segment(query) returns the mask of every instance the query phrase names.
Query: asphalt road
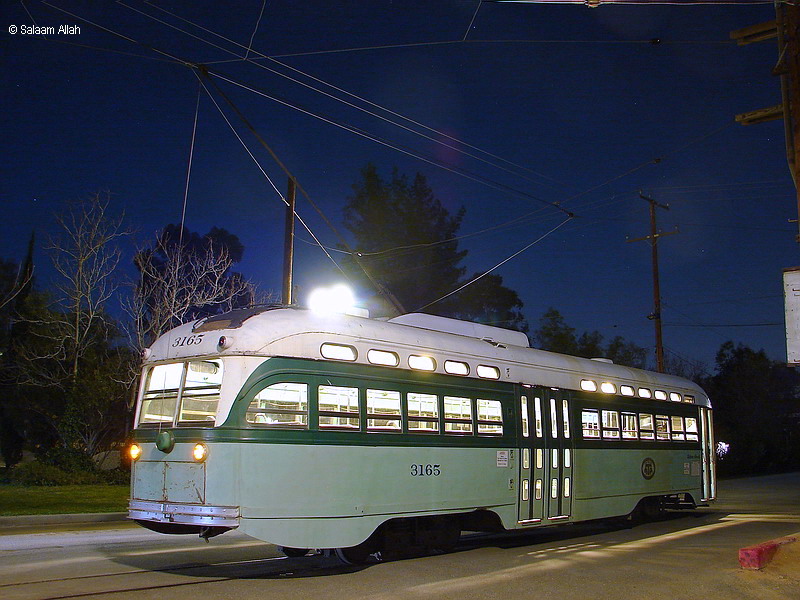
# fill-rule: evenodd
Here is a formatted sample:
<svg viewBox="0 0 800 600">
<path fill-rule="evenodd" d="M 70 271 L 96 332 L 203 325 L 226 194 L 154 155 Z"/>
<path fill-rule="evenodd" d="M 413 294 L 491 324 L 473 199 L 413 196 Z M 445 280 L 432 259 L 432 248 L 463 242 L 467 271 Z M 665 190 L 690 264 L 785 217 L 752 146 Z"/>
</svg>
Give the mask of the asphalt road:
<svg viewBox="0 0 800 600">
<path fill-rule="evenodd" d="M 275 547 L 232 532 L 205 542 L 193 536 L 164 536 L 127 523 L 68 524 L 0 529 L 0 597 L 5 600 L 58 598 L 169 599 L 360 599 L 552 599 L 658 598 L 681 599 L 800 599 L 800 542 L 784 547 L 773 564 L 761 571 L 744 571 L 738 565 L 738 548 L 800 532 L 800 473 L 725 481 L 720 484 L 721 499 L 712 508 L 670 515 L 666 520 L 628 528 L 602 523 L 555 527 L 521 535 L 464 535 L 455 553 L 359 567 L 345 567 L 335 558 L 320 555 L 296 559 L 284 558 Z"/>
</svg>

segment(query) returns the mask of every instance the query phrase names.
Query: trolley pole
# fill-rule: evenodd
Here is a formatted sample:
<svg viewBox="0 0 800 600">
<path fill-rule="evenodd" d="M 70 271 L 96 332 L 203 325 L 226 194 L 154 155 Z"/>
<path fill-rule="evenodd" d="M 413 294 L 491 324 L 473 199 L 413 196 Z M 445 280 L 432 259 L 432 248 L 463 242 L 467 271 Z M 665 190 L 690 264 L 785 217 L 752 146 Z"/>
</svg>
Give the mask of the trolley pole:
<svg viewBox="0 0 800 600">
<path fill-rule="evenodd" d="M 669 211 L 669 206 L 658 202 L 640 192 L 639 197 L 650 204 L 650 235 L 644 237 L 627 240 L 631 242 L 649 240 L 651 245 L 653 285 L 654 312 L 648 317 L 654 321 L 655 331 L 655 345 L 657 372 L 664 373 L 664 357 L 662 327 L 658 253 L 658 237 L 678 233 L 678 231 L 663 233 L 657 232 L 656 211 L 656 206 Z"/>
<path fill-rule="evenodd" d="M 283 268 L 282 303 L 287 306 L 293 304 L 293 293 L 292 293 L 293 281 L 294 230 L 295 220 L 294 218 L 296 197 L 296 184 L 294 178 L 289 177 L 288 182 L 287 205 L 285 215 L 284 261 Z"/>
</svg>

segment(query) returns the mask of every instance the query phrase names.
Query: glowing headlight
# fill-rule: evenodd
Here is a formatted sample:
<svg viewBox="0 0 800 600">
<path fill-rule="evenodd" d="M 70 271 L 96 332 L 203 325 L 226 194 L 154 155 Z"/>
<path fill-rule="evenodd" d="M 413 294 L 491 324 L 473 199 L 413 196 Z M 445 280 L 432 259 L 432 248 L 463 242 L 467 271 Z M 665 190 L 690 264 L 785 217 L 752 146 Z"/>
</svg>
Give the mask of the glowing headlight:
<svg viewBox="0 0 800 600">
<path fill-rule="evenodd" d="M 132 461 L 135 461 L 139 459 L 142 453 L 142 449 L 139 445 L 134 443 L 129 446 L 128 452 L 129 456 Z"/>
<path fill-rule="evenodd" d="M 202 444 L 196 444 L 193 449 L 192 453 L 193 459 L 197 462 L 202 462 L 206 459 L 208 454 L 208 450 L 206 446 Z"/>
</svg>

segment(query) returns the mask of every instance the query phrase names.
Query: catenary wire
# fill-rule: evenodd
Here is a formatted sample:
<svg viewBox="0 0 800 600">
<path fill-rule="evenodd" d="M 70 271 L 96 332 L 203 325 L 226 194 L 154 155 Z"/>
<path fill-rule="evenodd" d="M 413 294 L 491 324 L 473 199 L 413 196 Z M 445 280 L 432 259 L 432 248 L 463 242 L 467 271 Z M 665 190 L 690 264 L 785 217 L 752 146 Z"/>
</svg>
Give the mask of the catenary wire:
<svg viewBox="0 0 800 600">
<path fill-rule="evenodd" d="M 352 103 L 258 62 L 252 58 L 241 57 L 233 51 L 198 36 L 154 16 L 137 9 L 117 0 L 118 4 L 193 38 L 237 57 L 236 61 L 246 61 L 275 75 L 286 79 L 360 111 L 443 146 L 539 185 L 549 185 L 474 154 L 430 136 Z M 263 59 L 269 60 L 282 67 L 345 95 L 442 137 L 509 165 L 555 183 L 562 187 L 568 187 L 546 175 L 465 142 L 440 130 L 436 129 L 351 92 L 260 52 L 248 48 L 253 54 Z M 181 16 L 146 1 L 147 5 L 242 49 L 246 47 L 232 39 L 213 31 Z M 209 61 L 207 66 L 229 61 Z"/>
<path fill-rule="evenodd" d="M 414 312 L 418 312 L 435 304 L 459 292 L 469 286 L 475 283 L 479 280 L 524 252 L 531 247 L 540 242 L 573 219 L 573 216 L 568 216 L 565 220 L 535 240 L 478 276 L 439 298 L 416 309 Z"/>
</svg>

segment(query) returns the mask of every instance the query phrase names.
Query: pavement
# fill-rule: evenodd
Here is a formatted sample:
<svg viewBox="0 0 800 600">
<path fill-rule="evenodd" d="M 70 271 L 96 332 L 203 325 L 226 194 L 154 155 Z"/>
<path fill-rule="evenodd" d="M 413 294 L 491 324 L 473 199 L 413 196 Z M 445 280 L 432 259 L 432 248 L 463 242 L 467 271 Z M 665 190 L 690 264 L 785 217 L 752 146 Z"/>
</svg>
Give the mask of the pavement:
<svg viewBox="0 0 800 600">
<path fill-rule="evenodd" d="M 120 512 L 118 513 L 97 513 L 30 515 L 10 516 L 0 517 L 0 530 L 7 528 L 53 525 L 74 525 L 102 523 L 124 522 L 128 520 L 128 512 Z"/>
</svg>

